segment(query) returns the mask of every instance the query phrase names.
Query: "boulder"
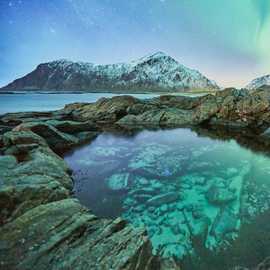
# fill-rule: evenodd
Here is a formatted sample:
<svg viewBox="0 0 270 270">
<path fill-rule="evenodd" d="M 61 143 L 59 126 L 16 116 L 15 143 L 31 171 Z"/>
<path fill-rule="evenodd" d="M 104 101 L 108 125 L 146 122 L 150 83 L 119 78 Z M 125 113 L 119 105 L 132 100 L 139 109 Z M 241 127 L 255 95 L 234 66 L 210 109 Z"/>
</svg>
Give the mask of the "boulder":
<svg viewBox="0 0 270 270">
<path fill-rule="evenodd" d="M 52 269 L 79 269 L 154 269 L 154 258 L 151 253 L 151 246 L 144 230 L 138 230 L 131 227 L 126 222 L 119 218 L 113 221 L 111 220 L 99 219 L 73 199 L 66 199 L 58 201 L 40 205 L 28 211 L 16 219 L 0 228 L 0 262 L 3 269 Z"/>
<path fill-rule="evenodd" d="M 129 174 L 127 173 L 120 173 L 118 174 L 114 174 L 108 178 L 106 180 L 107 186 L 113 191 L 122 191 L 127 190 L 129 182 L 128 183 L 129 178 Z"/>
<path fill-rule="evenodd" d="M 148 200 L 146 203 L 147 204 L 151 206 L 155 206 L 158 207 L 164 204 L 168 204 L 177 201 L 179 198 L 179 194 L 176 192 L 169 192 L 167 193 L 155 196 Z"/>
<path fill-rule="evenodd" d="M 236 196 L 235 192 L 232 191 L 228 189 L 220 187 L 217 185 L 213 184 L 208 190 L 206 194 L 206 197 L 209 203 L 216 205 L 220 205 L 227 204 L 235 200 L 237 196 Z"/>
<path fill-rule="evenodd" d="M 65 106 L 63 112 L 67 113 L 67 112 L 71 114 L 73 119 L 77 121 L 90 121 L 106 123 L 113 123 L 115 122 L 127 114 L 128 108 L 135 104 L 140 103 L 140 100 L 135 98 L 131 96 L 117 96 L 109 99 L 107 98 L 100 98 L 97 102 L 88 104 L 73 104 Z"/>
<path fill-rule="evenodd" d="M 60 131 L 53 126 L 45 123 L 43 122 L 30 122 L 28 123 L 24 123 L 14 128 L 14 131 L 31 131 L 37 134 L 43 138 L 45 139 L 48 144 L 52 149 L 57 150 L 64 148 L 69 148 L 79 143 L 79 140 L 74 136 Z"/>
<path fill-rule="evenodd" d="M 82 122 L 78 122 L 67 120 L 63 121 L 57 120 L 49 120 L 45 123 L 54 127 L 58 130 L 65 133 L 73 134 L 81 132 L 93 131 L 97 131 L 98 129 L 97 125 L 91 121 Z"/>
<path fill-rule="evenodd" d="M 235 232 L 237 231 L 237 227 L 239 218 L 238 217 L 230 208 L 226 207 L 227 208 L 221 209 L 214 222 L 210 233 L 216 237 L 217 238 L 223 240 L 223 238 L 226 234 L 230 233 Z"/>
</svg>

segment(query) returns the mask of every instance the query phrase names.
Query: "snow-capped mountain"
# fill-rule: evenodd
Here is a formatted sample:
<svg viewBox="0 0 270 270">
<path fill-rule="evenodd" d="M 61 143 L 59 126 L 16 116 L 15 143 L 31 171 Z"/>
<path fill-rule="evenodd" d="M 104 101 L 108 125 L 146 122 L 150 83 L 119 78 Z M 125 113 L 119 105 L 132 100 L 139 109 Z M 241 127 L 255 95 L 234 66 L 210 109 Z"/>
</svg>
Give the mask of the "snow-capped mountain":
<svg viewBox="0 0 270 270">
<path fill-rule="evenodd" d="M 270 75 L 267 75 L 260 77 L 253 80 L 246 86 L 246 88 L 252 90 L 257 89 L 263 86 L 270 86 Z"/>
<path fill-rule="evenodd" d="M 121 90 L 144 91 L 164 91 L 168 92 L 178 91 L 186 89 L 214 89 L 219 87 L 214 81 L 210 80 L 197 71 L 184 66 L 171 57 L 161 52 L 149 55 L 129 63 L 123 63 L 104 65 L 96 65 L 92 63 L 74 62 L 66 60 L 59 60 L 41 64 L 33 71 L 25 76 L 16 80 L 1 89 L 8 90 L 72 90 L 99 91 L 104 90 L 117 91 Z"/>
</svg>

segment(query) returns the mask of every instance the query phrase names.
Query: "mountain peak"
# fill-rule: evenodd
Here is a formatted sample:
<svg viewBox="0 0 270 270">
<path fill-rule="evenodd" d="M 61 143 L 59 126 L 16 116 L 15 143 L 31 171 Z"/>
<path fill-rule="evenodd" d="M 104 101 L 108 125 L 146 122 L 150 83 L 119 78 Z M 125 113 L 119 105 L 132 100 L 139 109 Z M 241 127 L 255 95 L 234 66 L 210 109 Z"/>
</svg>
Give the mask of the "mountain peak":
<svg viewBox="0 0 270 270">
<path fill-rule="evenodd" d="M 2 89 L 17 90 L 35 89 L 44 90 L 78 90 L 95 91 L 101 89 L 108 90 L 147 91 L 174 92 L 189 89 L 218 89 L 216 83 L 210 80 L 197 71 L 186 67 L 164 52 L 159 51 L 145 56 L 129 63 L 124 63 L 101 65 L 96 65 L 92 63 L 76 62 L 62 59 L 39 65 L 38 68 L 25 76 L 11 83 Z"/>
<path fill-rule="evenodd" d="M 164 62 L 176 64 L 177 62 L 176 60 L 167 54 L 163 52 L 159 51 L 154 53 L 148 54 L 138 59 L 131 62 L 131 63 L 136 65 L 137 64 L 148 63 L 150 60 L 153 63 L 160 62 Z"/>
<path fill-rule="evenodd" d="M 149 53 L 149 57 L 154 58 L 167 57 L 171 57 L 165 53 L 161 51 L 157 51 L 157 52 L 150 54 Z"/>
<path fill-rule="evenodd" d="M 257 89 L 263 86 L 270 86 L 270 74 L 266 75 L 265 75 L 257 78 L 251 81 L 246 87 L 247 89 L 252 90 Z"/>
</svg>

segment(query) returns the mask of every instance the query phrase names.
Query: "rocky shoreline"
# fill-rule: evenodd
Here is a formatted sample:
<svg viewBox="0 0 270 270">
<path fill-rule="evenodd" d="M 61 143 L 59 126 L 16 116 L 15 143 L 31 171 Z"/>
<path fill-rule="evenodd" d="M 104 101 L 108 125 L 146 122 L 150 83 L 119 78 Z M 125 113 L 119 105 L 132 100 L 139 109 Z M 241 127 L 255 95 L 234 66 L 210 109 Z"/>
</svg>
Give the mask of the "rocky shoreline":
<svg viewBox="0 0 270 270">
<path fill-rule="evenodd" d="M 109 220 L 96 217 L 72 197 L 72 180 L 70 170 L 60 156 L 63 152 L 93 139 L 106 128 L 122 128 L 133 131 L 139 128 L 149 128 L 195 126 L 198 132 L 206 136 L 214 136 L 222 130 L 232 130 L 236 135 L 225 134 L 224 138 L 233 137 L 243 143 L 251 138 L 256 141 L 255 146 L 264 149 L 269 146 L 270 108 L 270 92 L 264 89 L 260 89 L 250 92 L 246 90 L 227 89 L 212 95 L 200 97 L 163 96 L 147 100 L 140 100 L 130 96 L 119 96 L 109 99 L 103 98 L 94 103 L 76 103 L 68 105 L 63 109 L 58 111 L 41 113 L 36 112 L 7 114 L 0 117 L 0 197 L 0 269 L 45 269 L 49 267 L 53 269 L 178 269 L 173 263 L 169 266 L 152 255 L 150 242 L 144 230 L 137 230 L 121 219 Z"/>
</svg>

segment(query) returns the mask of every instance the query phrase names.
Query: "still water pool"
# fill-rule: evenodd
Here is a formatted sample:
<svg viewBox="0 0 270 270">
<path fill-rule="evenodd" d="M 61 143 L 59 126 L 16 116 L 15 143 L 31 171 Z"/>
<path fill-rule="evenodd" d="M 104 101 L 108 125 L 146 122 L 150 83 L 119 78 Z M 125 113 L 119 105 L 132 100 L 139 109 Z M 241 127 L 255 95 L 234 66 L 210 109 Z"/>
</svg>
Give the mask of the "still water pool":
<svg viewBox="0 0 270 270">
<path fill-rule="evenodd" d="M 233 246 L 239 257 L 238 264 L 244 264 L 241 252 L 247 256 L 244 250 L 246 246 L 242 239 L 251 233 L 254 237 L 254 223 L 263 213 L 267 213 L 270 205 L 270 158 L 242 147 L 233 140 L 222 141 L 200 136 L 189 129 L 175 129 L 171 130 L 145 131 L 130 135 L 108 132 L 102 133 L 92 143 L 67 154 L 65 159 L 72 169 L 75 182 L 74 191 L 81 203 L 92 209 L 96 215 L 104 217 L 112 217 L 121 216 L 127 220 L 136 227 L 145 226 L 152 242 L 154 253 L 166 258 L 175 258 L 181 260 L 193 257 L 203 261 L 210 254 L 223 252 Z M 249 264 L 255 263 L 262 258 L 254 258 Z M 245 235 L 242 235 L 242 228 L 246 228 Z M 257 245 L 249 242 L 249 246 Z M 224 259 L 226 255 L 219 255 Z"/>
</svg>

